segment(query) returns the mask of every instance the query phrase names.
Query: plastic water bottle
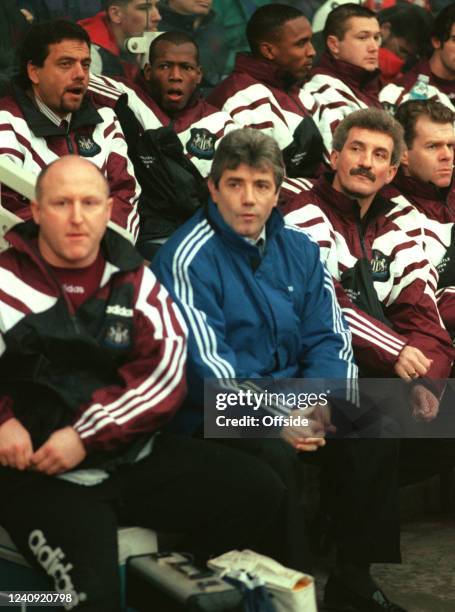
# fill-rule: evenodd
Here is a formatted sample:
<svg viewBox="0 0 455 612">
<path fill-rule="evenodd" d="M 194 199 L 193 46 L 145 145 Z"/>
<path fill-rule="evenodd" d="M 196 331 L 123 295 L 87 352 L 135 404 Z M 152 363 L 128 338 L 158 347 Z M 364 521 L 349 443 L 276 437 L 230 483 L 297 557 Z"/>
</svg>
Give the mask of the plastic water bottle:
<svg viewBox="0 0 455 612">
<path fill-rule="evenodd" d="M 409 94 L 409 99 L 414 100 L 424 100 L 428 98 L 429 76 L 423 74 L 419 74 L 417 80 L 414 85 Z"/>
</svg>

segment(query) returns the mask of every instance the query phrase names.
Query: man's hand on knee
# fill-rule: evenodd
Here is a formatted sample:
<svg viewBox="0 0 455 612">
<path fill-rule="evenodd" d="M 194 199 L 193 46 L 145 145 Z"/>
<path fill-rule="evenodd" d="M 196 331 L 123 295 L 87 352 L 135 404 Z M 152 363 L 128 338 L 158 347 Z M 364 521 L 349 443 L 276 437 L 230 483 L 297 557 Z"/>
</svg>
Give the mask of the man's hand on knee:
<svg viewBox="0 0 455 612">
<path fill-rule="evenodd" d="M 41 447 L 35 452 L 31 458 L 33 469 L 51 475 L 65 472 L 77 466 L 86 457 L 86 450 L 77 432 L 71 427 L 65 427 L 65 428 L 55 431 Z"/>
<path fill-rule="evenodd" d="M 0 426 L 0 463 L 1 465 L 23 470 L 29 467 L 33 451 L 31 438 L 28 432 L 18 420 L 14 418 L 10 418 Z"/>
<path fill-rule="evenodd" d="M 408 345 L 402 349 L 396 362 L 394 368 L 396 374 L 403 379 L 408 382 L 416 378 L 422 377 L 426 375 L 432 363 L 432 360 L 428 359 L 418 348 Z"/>
</svg>

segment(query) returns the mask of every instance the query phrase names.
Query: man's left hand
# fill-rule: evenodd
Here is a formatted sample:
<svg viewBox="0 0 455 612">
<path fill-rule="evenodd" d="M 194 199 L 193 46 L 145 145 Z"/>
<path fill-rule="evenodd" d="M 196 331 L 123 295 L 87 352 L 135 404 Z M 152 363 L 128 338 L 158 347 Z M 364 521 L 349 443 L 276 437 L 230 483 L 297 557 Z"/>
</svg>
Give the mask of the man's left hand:
<svg viewBox="0 0 455 612">
<path fill-rule="evenodd" d="M 71 427 L 65 427 L 65 428 L 55 431 L 48 439 L 33 455 L 31 459 L 32 469 L 51 475 L 63 473 L 77 466 L 86 457 L 86 450 L 77 432 Z"/>
<path fill-rule="evenodd" d="M 439 409 L 439 401 L 431 391 L 422 385 L 415 385 L 412 389 L 410 398 L 411 410 L 412 415 L 416 420 L 420 420 L 428 422 L 434 419 L 438 415 Z"/>
</svg>

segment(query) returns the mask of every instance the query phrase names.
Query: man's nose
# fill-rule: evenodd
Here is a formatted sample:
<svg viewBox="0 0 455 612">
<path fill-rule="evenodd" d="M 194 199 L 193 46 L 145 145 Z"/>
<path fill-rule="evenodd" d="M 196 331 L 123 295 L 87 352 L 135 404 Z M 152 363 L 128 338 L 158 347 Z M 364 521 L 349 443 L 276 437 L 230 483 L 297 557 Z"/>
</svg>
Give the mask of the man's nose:
<svg viewBox="0 0 455 612">
<path fill-rule="evenodd" d="M 441 147 L 439 157 L 444 160 L 451 159 L 453 160 L 454 156 L 454 151 L 453 147 L 447 144 L 446 144 Z"/>
<path fill-rule="evenodd" d="M 150 30 L 152 26 L 162 20 L 162 17 L 157 6 L 148 11 L 148 30 Z"/>
<path fill-rule="evenodd" d="M 170 70 L 169 77 L 172 80 L 177 81 L 181 81 L 182 79 L 182 72 L 181 68 L 177 65 L 173 65 Z"/>
<path fill-rule="evenodd" d="M 312 41 L 309 41 L 307 45 L 307 57 L 313 57 L 317 54 L 316 53 L 315 49 L 312 43 Z"/>
<path fill-rule="evenodd" d="M 255 194 L 253 185 L 251 185 L 245 184 L 243 190 L 243 204 L 249 205 L 253 205 L 255 202 Z"/>
<path fill-rule="evenodd" d="M 362 168 L 369 169 L 373 168 L 372 167 L 372 159 L 371 154 L 365 153 L 364 153 L 358 161 L 358 166 Z"/>
<path fill-rule="evenodd" d="M 87 73 L 87 70 L 85 70 L 81 63 L 77 62 L 74 64 L 73 73 L 73 79 L 84 79 Z"/>
<path fill-rule="evenodd" d="M 79 224 L 82 223 L 83 219 L 82 211 L 82 207 L 80 202 L 74 202 L 71 209 L 71 222 L 75 224 Z"/>
<path fill-rule="evenodd" d="M 372 37 L 368 39 L 369 43 L 368 47 L 370 51 L 375 51 L 379 50 L 380 44 L 380 40 L 377 39 L 373 37 Z"/>
</svg>

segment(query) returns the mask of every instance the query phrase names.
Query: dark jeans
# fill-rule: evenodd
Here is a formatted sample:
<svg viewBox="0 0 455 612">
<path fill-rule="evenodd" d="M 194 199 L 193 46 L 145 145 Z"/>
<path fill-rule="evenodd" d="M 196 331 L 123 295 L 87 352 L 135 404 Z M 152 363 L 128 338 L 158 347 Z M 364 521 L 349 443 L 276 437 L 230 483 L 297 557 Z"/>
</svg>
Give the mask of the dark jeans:
<svg viewBox="0 0 455 612">
<path fill-rule="evenodd" d="M 164 434 L 157 439 L 152 455 L 134 465 L 121 468 L 107 481 L 92 487 L 85 487 L 36 473 L 0 468 L 0 484 L 2 495 L 0 522 L 7 530 L 18 548 L 31 563 L 45 570 L 54 581 L 54 588 L 74 590 L 81 603 L 81 609 L 96 612 L 119 611 L 119 582 L 117 560 L 117 526 L 122 525 L 137 525 L 165 532 L 179 533 L 182 537 L 180 549 L 191 552 L 201 559 L 235 548 L 255 548 L 272 555 L 276 554 L 273 545 L 267 546 L 268 539 L 275 529 L 277 515 L 282 503 L 284 488 L 274 472 L 264 463 L 239 451 L 210 442 Z"/>
</svg>

